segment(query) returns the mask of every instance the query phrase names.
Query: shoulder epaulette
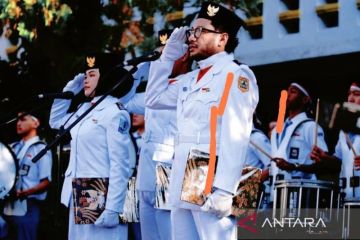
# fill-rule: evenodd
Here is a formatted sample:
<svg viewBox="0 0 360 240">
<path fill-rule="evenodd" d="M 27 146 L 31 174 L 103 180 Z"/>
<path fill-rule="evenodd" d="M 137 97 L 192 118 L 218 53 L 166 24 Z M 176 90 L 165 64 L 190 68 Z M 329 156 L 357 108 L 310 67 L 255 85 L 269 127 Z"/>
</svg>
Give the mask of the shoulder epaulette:
<svg viewBox="0 0 360 240">
<path fill-rule="evenodd" d="M 122 103 L 118 102 L 116 104 L 119 109 L 122 110 L 126 110 L 126 109 L 123 105 Z"/>
<path fill-rule="evenodd" d="M 233 62 L 240 66 L 241 65 L 243 64 L 239 61 L 240 60 L 235 59 L 234 58 Z"/>
<path fill-rule="evenodd" d="M 46 144 L 44 141 L 40 140 L 36 142 L 31 145 L 32 146 L 39 145 L 39 144 L 43 145 L 47 145 Z"/>
<path fill-rule="evenodd" d="M 314 122 L 314 120 L 310 118 L 308 118 L 304 120 L 299 123 L 294 130 L 294 132 L 302 125 L 307 122 Z"/>
</svg>

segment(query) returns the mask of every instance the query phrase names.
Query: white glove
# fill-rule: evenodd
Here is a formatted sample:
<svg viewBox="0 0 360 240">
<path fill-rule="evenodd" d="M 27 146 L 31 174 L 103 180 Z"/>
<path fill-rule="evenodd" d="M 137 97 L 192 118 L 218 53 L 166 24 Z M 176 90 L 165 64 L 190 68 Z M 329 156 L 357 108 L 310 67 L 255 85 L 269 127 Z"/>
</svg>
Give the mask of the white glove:
<svg viewBox="0 0 360 240">
<path fill-rule="evenodd" d="M 73 92 L 75 95 L 79 93 L 83 88 L 84 87 L 84 83 L 85 75 L 83 73 L 79 73 L 79 74 L 75 76 L 73 80 L 69 81 L 66 86 L 65 86 L 63 90 L 64 92 L 69 91 Z"/>
<path fill-rule="evenodd" d="M 201 210 L 207 212 L 215 214 L 217 217 L 221 218 L 229 216 L 231 213 L 233 195 L 228 192 L 224 191 L 220 189 L 216 189 L 207 199 L 203 206 L 202 205 Z"/>
<path fill-rule="evenodd" d="M 103 212 L 95 222 L 94 224 L 99 227 L 103 227 L 110 228 L 119 225 L 119 213 L 111 210 L 105 209 Z"/>
<path fill-rule="evenodd" d="M 186 32 L 187 28 L 185 27 L 181 27 L 179 28 L 175 28 L 170 37 L 167 41 L 160 58 L 163 61 L 175 61 L 182 57 L 186 52 L 188 48 L 188 44 L 185 44 L 186 38 Z"/>
</svg>

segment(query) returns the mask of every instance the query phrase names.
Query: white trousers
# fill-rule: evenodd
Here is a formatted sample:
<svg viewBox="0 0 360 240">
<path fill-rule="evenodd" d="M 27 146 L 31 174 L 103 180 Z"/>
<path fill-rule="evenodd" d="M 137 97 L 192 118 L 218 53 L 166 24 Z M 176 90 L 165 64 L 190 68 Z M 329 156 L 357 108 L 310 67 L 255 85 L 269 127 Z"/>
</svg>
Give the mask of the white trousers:
<svg viewBox="0 0 360 240">
<path fill-rule="evenodd" d="M 104 239 L 119 240 L 128 240 L 128 224 L 120 224 L 115 227 L 108 228 L 95 226 L 94 224 L 74 224 L 74 213 L 73 204 L 71 204 L 69 215 L 69 225 L 68 240 L 100 240 Z"/>
<path fill-rule="evenodd" d="M 155 200 L 155 191 L 139 191 L 139 205 L 140 221 L 141 233 L 142 239 L 147 240 L 171 240 L 171 230 L 170 211 L 166 210 L 162 210 L 154 208 Z"/>
<path fill-rule="evenodd" d="M 213 214 L 208 213 L 206 212 L 189 210 L 187 209 L 177 208 L 171 211 L 172 238 L 174 240 L 195 240 L 199 239 L 204 240 L 232 240 L 236 239 L 236 221 L 235 217 L 229 217 L 219 218 Z"/>
</svg>

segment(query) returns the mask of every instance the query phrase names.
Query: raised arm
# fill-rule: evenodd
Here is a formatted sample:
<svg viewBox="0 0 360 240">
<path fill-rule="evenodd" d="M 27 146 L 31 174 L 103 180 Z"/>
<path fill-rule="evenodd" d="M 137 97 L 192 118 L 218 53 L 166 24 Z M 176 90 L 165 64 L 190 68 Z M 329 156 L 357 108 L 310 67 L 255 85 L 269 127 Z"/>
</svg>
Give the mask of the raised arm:
<svg viewBox="0 0 360 240">
<path fill-rule="evenodd" d="M 50 114 L 49 123 L 50 127 L 54 129 L 59 129 L 65 122 L 69 117 L 71 113 L 67 113 L 68 108 L 69 109 L 71 102 L 71 100 L 59 99 L 55 99 L 52 105 Z M 69 81 L 65 87 L 64 86 L 63 92 L 70 91 L 74 93 L 74 95 L 78 94 L 83 88 L 83 84 L 84 80 L 85 77 L 83 73 L 79 73 L 81 74 L 76 75 L 73 80 Z"/>
<path fill-rule="evenodd" d="M 150 67 L 148 84 L 146 89 L 145 98 L 145 103 L 147 107 L 157 109 L 176 109 L 179 83 L 169 84 L 169 76 L 171 75 L 175 61 L 182 57 L 186 53 L 187 49 L 187 45 L 185 43 L 186 37 L 185 33 L 187 28 L 181 27 L 175 29 L 168 40 L 163 51 L 161 56 L 159 60 L 152 62 Z"/>
</svg>

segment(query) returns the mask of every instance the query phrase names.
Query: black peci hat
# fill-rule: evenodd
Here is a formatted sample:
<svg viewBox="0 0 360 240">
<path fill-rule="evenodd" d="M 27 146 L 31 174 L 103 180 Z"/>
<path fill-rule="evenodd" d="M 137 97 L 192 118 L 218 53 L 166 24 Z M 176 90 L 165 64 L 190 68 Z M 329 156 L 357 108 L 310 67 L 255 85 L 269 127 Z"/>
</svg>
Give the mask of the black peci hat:
<svg viewBox="0 0 360 240">
<path fill-rule="evenodd" d="M 215 3 L 209 2 L 204 2 L 202 5 L 201 10 L 200 10 L 197 18 L 204 18 L 210 20 L 211 20 L 213 26 L 215 27 L 222 26 L 223 30 L 232 36 L 236 36 L 241 26 L 244 26 L 244 21 L 232 11 L 221 5 Z"/>
<path fill-rule="evenodd" d="M 172 35 L 173 29 L 169 30 L 171 29 L 163 29 L 158 32 L 158 46 L 165 46 L 166 42 L 170 37 L 171 33 Z"/>
<path fill-rule="evenodd" d="M 89 54 L 85 57 L 85 70 L 95 69 L 99 69 L 100 74 L 100 78 L 98 84 L 96 88 L 96 95 L 103 95 L 113 87 L 123 76 L 127 76 L 123 83 L 114 91 L 109 95 L 119 98 L 125 95 L 131 90 L 134 80 L 132 76 L 128 71 L 123 68 L 119 66 L 123 61 L 123 59 L 121 55 L 113 53 L 95 53 Z"/>
</svg>

